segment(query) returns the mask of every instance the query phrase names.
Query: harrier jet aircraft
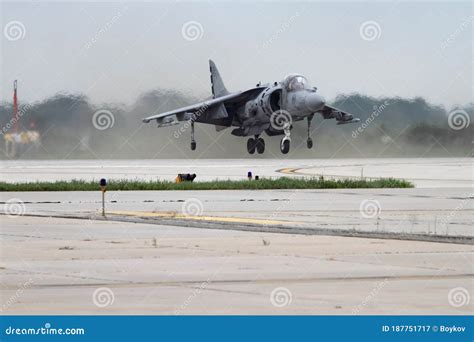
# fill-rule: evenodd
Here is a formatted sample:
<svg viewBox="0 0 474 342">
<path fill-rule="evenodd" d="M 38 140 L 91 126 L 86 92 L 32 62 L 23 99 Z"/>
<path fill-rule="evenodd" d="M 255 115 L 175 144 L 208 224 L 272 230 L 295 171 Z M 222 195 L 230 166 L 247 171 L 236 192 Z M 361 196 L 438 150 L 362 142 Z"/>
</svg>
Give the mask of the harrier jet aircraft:
<svg viewBox="0 0 474 342">
<path fill-rule="evenodd" d="M 310 136 L 311 122 L 316 113 L 321 114 L 324 119 L 335 119 L 340 124 L 359 122 L 352 115 L 336 108 L 326 105 L 324 98 L 318 94 L 316 87 L 310 87 L 306 78 L 298 74 L 291 74 L 282 81 L 271 84 L 258 84 L 254 87 L 244 91 L 230 93 L 226 88 L 214 62 L 209 60 L 211 84 L 213 98 L 203 102 L 144 118 L 143 122 L 148 123 L 155 119 L 159 127 L 163 127 L 177 124 L 181 121 L 187 121 L 191 126 L 191 150 L 195 150 L 197 145 L 194 136 L 194 126 L 195 122 L 215 125 L 217 131 L 231 127 L 235 127 L 231 133 L 236 136 L 250 137 L 247 142 L 247 150 L 251 155 L 257 151 L 260 155 L 265 149 L 265 143 L 261 135 L 265 132 L 268 136 L 283 135 L 279 148 L 284 155 L 290 151 L 290 134 L 294 122 L 306 119 L 308 127 L 307 134 L 307 147 L 312 148 L 313 143 Z"/>
</svg>

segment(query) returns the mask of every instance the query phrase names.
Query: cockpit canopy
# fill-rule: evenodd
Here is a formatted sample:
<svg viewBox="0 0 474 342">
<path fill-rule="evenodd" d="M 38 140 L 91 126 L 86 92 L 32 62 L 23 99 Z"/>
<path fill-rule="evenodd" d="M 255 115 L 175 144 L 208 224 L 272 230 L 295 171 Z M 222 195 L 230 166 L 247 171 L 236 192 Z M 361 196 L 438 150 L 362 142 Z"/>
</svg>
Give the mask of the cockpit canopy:
<svg viewBox="0 0 474 342">
<path fill-rule="evenodd" d="M 307 80 L 304 76 L 292 74 L 286 77 L 283 82 L 283 85 L 288 92 L 301 90 L 305 89 L 309 89 L 311 88 L 308 81 Z"/>
</svg>

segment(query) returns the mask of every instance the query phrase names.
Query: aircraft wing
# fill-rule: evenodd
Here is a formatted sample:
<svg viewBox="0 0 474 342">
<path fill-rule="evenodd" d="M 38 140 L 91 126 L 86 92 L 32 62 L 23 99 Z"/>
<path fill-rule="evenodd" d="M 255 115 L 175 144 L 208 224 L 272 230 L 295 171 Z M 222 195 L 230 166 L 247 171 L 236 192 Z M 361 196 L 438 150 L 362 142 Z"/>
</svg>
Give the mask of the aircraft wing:
<svg viewBox="0 0 474 342">
<path fill-rule="evenodd" d="M 168 124 L 174 124 L 174 122 L 191 120 L 195 116 L 202 114 L 212 107 L 222 103 L 226 100 L 222 98 L 218 98 L 198 103 L 188 106 L 165 112 L 147 117 L 142 120 L 144 123 L 148 123 L 153 120 L 156 120 L 159 125 L 165 126 Z"/>
<path fill-rule="evenodd" d="M 320 112 L 322 115 L 324 119 L 336 119 L 337 123 L 338 124 L 342 124 L 359 122 L 361 120 L 358 118 L 354 118 L 353 115 L 337 108 L 331 106 L 325 105 L 321 111 Z"/>
<path fill-rule="evenodd" d="M 148 123 L 153 120 L 157 121 L 159 127 L 177 124 L 181 121 L 187 121 L 191 120 L 199 122 L 214 124 L 221 124 L 224 122 L 233 122 L 227 111 L 225 105 L 230 103 L 235 104 L 243 103 L 249 99 L 262 91 L 265 87 L 256 87 L 242 92 L 238 92 L 211 99 L 188 106 L 162 113 L 150 116 L 141 120 L 145 123 Z"/>
</svg>

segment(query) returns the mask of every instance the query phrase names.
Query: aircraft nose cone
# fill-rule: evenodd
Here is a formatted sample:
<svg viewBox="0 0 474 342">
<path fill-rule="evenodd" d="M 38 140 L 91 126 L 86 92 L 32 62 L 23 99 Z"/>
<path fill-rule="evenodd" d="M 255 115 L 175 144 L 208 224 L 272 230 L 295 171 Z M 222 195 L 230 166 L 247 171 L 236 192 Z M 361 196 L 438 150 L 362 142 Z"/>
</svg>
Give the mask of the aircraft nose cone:
<svg viewBox="0 0 474 342">
<path fill-rule="evenodd" d="M 325 99 L 321 96 L 315 93 L 311 93 L 307 95 L 305 102 L 307 108 L 312 111 L 317 111 L 321 109 L 325 104 Z"/>
</svg>

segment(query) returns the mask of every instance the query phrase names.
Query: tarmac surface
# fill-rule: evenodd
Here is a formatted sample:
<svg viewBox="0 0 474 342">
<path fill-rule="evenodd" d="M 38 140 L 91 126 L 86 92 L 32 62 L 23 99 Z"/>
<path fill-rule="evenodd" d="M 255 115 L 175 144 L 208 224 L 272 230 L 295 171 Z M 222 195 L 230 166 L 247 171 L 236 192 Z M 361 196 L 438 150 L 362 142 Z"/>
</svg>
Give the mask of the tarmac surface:
<svg viewBox="0 0 474 342">
<path fill-rule="evenodd" d="M 109 221 L 123 219 L 162 223 L 170 224 L 174 221 L 183 226 L 190 226 L 207 222 L 217 224 L 217 228 L 240 229 L 237 225 L 242 224 L 254 226 L 256 231 L 260 231 L 262 226 L 276 226 L 290 229 L 300 229 L 302 233 L 313 233 L 317 230 L 378 233 L 421 234 L 441 237 L 454 236 L 472 238 L 473 193 L 467 188 L 442 188 L 438 189 L 417 188 L 413 189 L 335 189 L 313 190 L 284 190 L 166 191 L 111 191 L 106 193 L 106 216 Z M 21 214 L 49 216 L 67 216 L 86 219 L 101 219 L 101 192 L 30 192 L 0 193 L 0 199 L 6 208 L 13 207 L 16 202 L 21 203 Z"/>
<path fill-rule="evenodd" d="M 197 173 L 197 181 L 220 179 L 246 179 L 248 170 L 261 177 L 302 176 L 323 176 L 327 178 L 357 178 L 362 176 L 368 178 L 392 177 L 405 179 L 411 181 L 418 187 L 472 187 L 474 172 L 472 158 L 381 158 L 377 159 L 266 159 L 170 160 L 45 160 L 2 161 L 0 165 L 0 181 L 11 182 L 68 180 L 74 179 L 95 180 L 102 178 L 110 179 L 173 180 L 178 173 Z"/>
<path fill-rule="evenodd" d="M 2 164 L 2 181 L 109 178 L 169 179 L 182 172 L 196 172 L 200 180 L 220 178 L 241 179 L 250 170 L 261 177 L 322 175 L 335 178 L 399 176 L 415 183 L 415 189 L 372 189 L 225 191 L 127 191 L 106 193 L 106 217 L 101 216 L 101 192 L 0 192 L 3 209 L 0 232 L 1 311 L 8 314 L 469 314 L 473 308 L 473 217 L 472 160 L 467 158 L 453 159 L 292 160 L 142 161 L 104 161 L 97 165 L 92 161 L 10 161 Z"/>
<path fill-rule="evenodd" d="M 473 287 L 472 245 L 327 236 L 314 236 L 184 228 L 174 226 L 81 220 L 21 216 L 3 219 L 1 244 L 2 310 L 4 314 L 278 314 L 469 314 L 474 310 L 472 302 L 466 300 Z"/>
</svg>

